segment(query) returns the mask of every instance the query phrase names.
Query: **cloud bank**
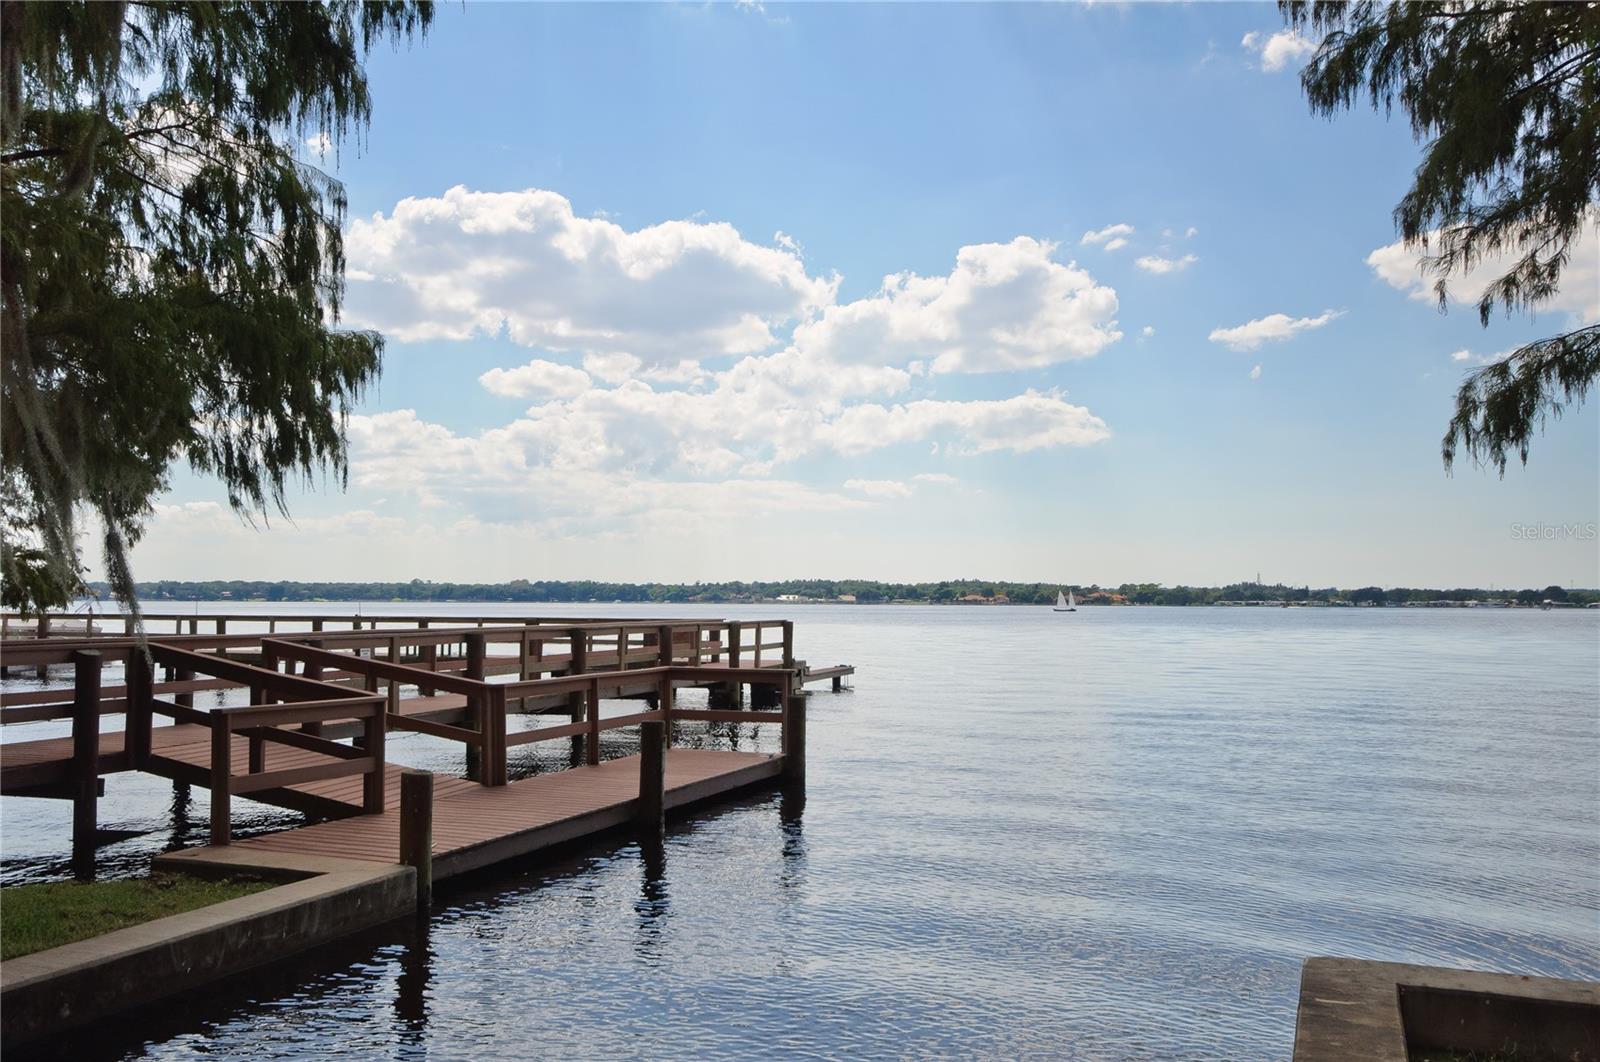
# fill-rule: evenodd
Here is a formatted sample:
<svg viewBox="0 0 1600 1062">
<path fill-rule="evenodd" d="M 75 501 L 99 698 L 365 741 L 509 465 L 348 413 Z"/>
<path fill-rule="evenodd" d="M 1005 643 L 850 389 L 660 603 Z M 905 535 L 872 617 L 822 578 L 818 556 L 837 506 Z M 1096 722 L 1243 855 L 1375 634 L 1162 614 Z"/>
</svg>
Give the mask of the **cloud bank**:
<svg viewBox="0 0 1600 1062">
<path fill-rule="evenodd" d="M 934 393 L 938 381 L 956 375 L 1027 372 L 1095 356 L 1120 339 L 1117 293 L 1074 262 L 1057 259 L 1057 244 L 1027 236 L 957 248 L 948 273 L 892 273 L 863 298 L 839 301 L 840 276 L 811 274 L 796 239 L 779 231 L 770 246 L 748 241 L 728 224 L 684 219 L 629 230 L 604 217 L 579 217 L 566 197 L 541 189 L 491 194 L 456 187 L 435 198 L 411 198 L 350 226 L 348 316 L 353 324 L 381 329 L 398 342 L 499 338 L 531 350 L 527 362 L 488 369 L 477 378 L 488 394 L 530 402 L 510 423 L 473 433 L 454 430 L 407 409 L 354 417 L 350 425 L 352 481 L 360 487 L 409 497 L 424 507 L 457 507 L 486 521 L 655 521 L 666 504 L 680 519 L 785 498 L 785 506 L 835 508 L 910 495 L 907 481 L 852 478 L 842 494 L 775 477 L 806 458 L 854 458 L 900 446 L 920 446 L 950 459 L 1089 446 L 1111 437 L 1107 423 L 1054 387 L 1034 386 L 1008 397 L 946 398 Z M 1115 224 L 1084 239 L 1106 245 L 1133 229 Z"/>
</svg>

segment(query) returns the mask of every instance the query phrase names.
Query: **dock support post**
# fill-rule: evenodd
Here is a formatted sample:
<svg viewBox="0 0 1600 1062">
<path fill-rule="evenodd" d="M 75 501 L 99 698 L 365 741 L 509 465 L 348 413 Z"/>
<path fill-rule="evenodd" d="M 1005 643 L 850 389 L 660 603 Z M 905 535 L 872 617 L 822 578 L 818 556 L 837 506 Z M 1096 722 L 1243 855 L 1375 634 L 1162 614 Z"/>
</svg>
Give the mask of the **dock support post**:
<svg viewBox="0 0 1600 1062">
<path fill-rule="evenodd" d="M 836 674 L 832 679 L 832 691 L 837 693 L 842 691 L 842 676 Z"/>
<path fill-rule="evenodd" d="M 364 749 L 374 761 L 374 768 L 363 776 L 363 812 L 370 814 L 381 813 L 384 809 L 385 799 L 386 717 L 384 709 L 380 707 L 363 721 Z"/>
<path fill-rule="evenodd" d="M 784 757 L 783 774 L 786 782 L 804 785 L 806 773 L 805 747 L 806 741 L 805 729 L 807 700 L 809 695 L 803 692 L 792 692 L 785 686 L 781 688 L 783 718 L 782 740 Z"/>
<path fill-rule="evenodd" d="M 728 665 L 730 669 L 739 669 L 742 665 L 742 622 L 733 621 L 728 624 L 727 631 L 728 653 Z M 724 688 L 729 708 L 737 709 L 741 704 L 740 683 L 736 681 L 729 681 Z"/>
<path fill-rule="evenodd" d="M 99 724 L 102 660 L 100 652 L 83 650 L 72 654 L 75 674 L 75 696 L 73 708 L 72 729 L 74 789 L 72 827 L 72 860 L 74 876 L 80 880 L 92 880 L 94 875 L 96 807 L 99 767 Z"/>
<path fill-rule="evenodd" d="M 217 708 L 210 711 L 211 735 L 211 756 L 209 792 L 210 808 L 210 844 L 214 846 L 228 845 L 231 840 L 230 793 L 232 736 L 225 708 Z"/>
<path fill-rule="evenodd" d="M 580 695 L 586 698 L 588 728 L 585 737 L 585 758 L 588 765 L 597 766 L 600 762 L 599 736 L 600 706 L 599 683 L 597 679 L 590 682 L 585 693 Z"/>
<path fill-rule="evenodd" d="M 153 691 L 154 679 L 151 659 L 148 648 L 136 645 L 129 650 L 126 683 L 125 746 L 129 767 L 135 770 L 145 770 L 149 763 L 151 752 L 153 717 Z"/>
<path fill-rule="evenodd" d="M 569 647 L 569 663 L 567 671 L 568 675 L 581 675 L 587 670 L 587 654 L 586 633 L 580 628 L 568 629 Z M 586 701 L 583 691 L 575 691 L 568 695 L 569 718 L 574 723 L 582 721 L 584 717 Z"/>
<path fill-rule="evenodd" d="M 507 744 L 507 699 L 503 686 L 489 689 L 486 716 L 487 722 L 485 775 L 490 786 L 504 786 L 508 783 Z"/>
<path fill-rule="evenodd" d="M 425 913 L 431 905 L 432 883 L 432 831 L 434 780 L 431 772 L 408 769 L 401 773 L 400 862 L 416 869 L 416 905 L 419 913 Z"/>
<path fill-rule="evenodd" d="M 437 671 L 438 648 L 437 644 L 428 644 L 420 648 L 421 657 L 417 665 L 430 671 Z M 419 695 L 427 697 L 434 696 L 437 692 L 434 687 L 419 687 Z M 428 620 L 419 620 L 418 631 L 427 631 L 430 625 Z"/>
<path fill-rule="evenodd" d="M 315 681 L 321 680 L 323 670 L 321 664 L 308 659 L 302 664 L 302 677 Z M 322 722 L 307 722 L 302 724 L 300 728 L 302 732 L 312 736 L 320 736 L 322 732 Z M 325 643 L 321 640 L 315 640 L 308 643 L 311 648 L 321 650 Z M 317 621 L 319 630 L 321 621 Z"/>
<path fill-rule="evenodd" d="M 489 724 L 489 708 L 487 700 L 487 691 L 480 691 L 471 698 L 469 706 L 480 733 L 480 743 L 466 745 L 466 774 L 469 779 L 482 782 L 484 778 L 483 768 L 482 743 Z M 481 683 L 485 681 L 486 663 L 486 636 L 479 631 L 466 635 L 466 677 Z"/>
<path fill-rule="evenodd" d="M 49 637 L 50 627 L 48 614 L 41 612 L 37 620 L 37 638 L 41 641 Z M 42 680 L 48 678 L 48 664 L 41 664 L 35 667 L 35 677 Z"/>
<path fill-rule="evenodd" d="M 666 724 L 661 721 L 645 721 L 641 726 L 640 782 L 636 824 L 641 834 L 659 837 L 664 831 L 665 762 L 667 749 Z"/>
</svg>

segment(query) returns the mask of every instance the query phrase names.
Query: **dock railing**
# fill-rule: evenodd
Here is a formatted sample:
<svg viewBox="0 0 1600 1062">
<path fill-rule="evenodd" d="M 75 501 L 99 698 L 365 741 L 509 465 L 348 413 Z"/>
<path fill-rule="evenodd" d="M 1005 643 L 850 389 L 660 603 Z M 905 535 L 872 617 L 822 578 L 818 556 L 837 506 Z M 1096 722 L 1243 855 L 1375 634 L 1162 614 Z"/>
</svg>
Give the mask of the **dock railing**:
<svg viewBox="0 0 1600 1062">
<path fill-rule="evenodd" d="M 168 768 L 168 773 L 181 774 L 185 765 L 161 756 L 151 748 L 152 717 L 157 714 L 209 728 L 211 752 L 208 776 L 211 844 L 228 844 L 231 838 L 230 796 L 344 777 L 363 777 L 361 810 L 380 813 L 384 806 L 385 724 L 383 697 L 182 649 L 152 642 L 148 660 L 138 651 L 131 655 L 127 722 L 130 763 L 136 770 L 151 766 Z M 171 668 L 182 675 L 206 675 L 249 690 L 249 704 L 201 711 L 184 702 L 156 697 L 146 669 L 151 663 Z M 266 766 L 268 745 L 286 746 L 318 754 L 329 761 L 269 771 Z M 331 720 L 359 720 L 362 732 L 355 748 L 320 736 L 306 729 Z M 234 773 L 234 736 L 246 739 L 245 774 Z"/>
<path fill-rule="evenodd" d="M 231 836 L 229 797 L 321 780 L 360 775 L 363 779 L 362 811 L 383 810 L 384 697 L 156 642 L 142 648 L 131 640 L 78 642 L 44 641 L 5 647 L 8 660 L 28 665 L 74 664 L 73 687 L 0 693 L 0 724 L 72 718 L 72 751 L 66 793 L 38 787 L 37 795 L 64 795 L 74 800 L 76 821 L 74 851 L 91 846 L 99 775 L 118 769 L 147 770 L 210 787 L 212 843 L 226 844 Z M 166 756 L 153 747 L 154 716 L 209 729 L 210 759 L 205 769 Z M 267 747 L 271 744 L 290 746 L 326 757 L 328 762 L 267 771 Z M 360 747 L 354 748 L 305 731 L 327 720 L 355 720 L 361 725 Z M 196 692 L 247 689 L 249 704 L 200 710 L 192 706 Z M 121 750 L 101 755 L 100 717 L 109 714 L 124 715 Z M 124 686 L 101 686 L 105 664 L 124 664 Z M 235 773 L 233 737 L 245 739 L 245 773 Z M 172 681 L 156 682 L 158 667 L 175 676 Z"/>
<path fill-rule="evenodd" d="M 462 742 L 469 750 L 469 768 L 485 786 L 507 784 L 507 749 L 532 742 L 583 736 L 586 761 L 598 764 L 602 732 L 681 720 L 779 724 L 788 774 L 803 773 L 804 695 L 798 690 L 790 620 L 696 620 L 663 622 L 615 621 L 525 627 L 493 626 L 297 632 L 268 637 L 258 634 L 175 635 L 143 642 L 126 636 L 6 642 L 3 661 L 12 666 L 76 665 L 74 687 L 0 693 L 0 724 L 72 718 L 74 757 L 61 792 L 45 793 L 73 798 L 92 841 L 94 799 L 101 770 L 147 769 L 212 787 L 212 843 L 229 843 L 229 797 L 328 779 L 362 775 L 362 811 L 384 809 L 384 742 L 388 729 L 413 731 Z M 162 756 L 151 744 L 155 715 L 208 728 L 212 754 L 206 770 Z M 673 703 L 674 684 L 772 688 L 767 704 L 778 711 L 677 708 Z M 402 687 L 463 695 L 469 727 L 406 716 L 400 710 Z M 564 703 L 572 715 L 569 723 L 512 732 L 507 727 L 508 703 Z M 100 756 L 99 716 L 118 713 L 126 715 L 123 749 Z M 268 771 L 267 748 L 276 744 L 318 754 L 325 761 Z M 193 707 L 196 693 L 248 688 L 249 704 L 201 711 Z M 652 710 L 602 718 L 600 701 L 623 693 L 652 699 Z M 321 735 L 327 723 L 359 726 L 354 748 Z M 101 687 L 101 668 L 108 663 L 125 663 L 125 685 Z M 236 773 L 234 737 L 245 739 L 244 773 Z M 224 655 L 258 653 L 259 666 Z"/>
</svg>

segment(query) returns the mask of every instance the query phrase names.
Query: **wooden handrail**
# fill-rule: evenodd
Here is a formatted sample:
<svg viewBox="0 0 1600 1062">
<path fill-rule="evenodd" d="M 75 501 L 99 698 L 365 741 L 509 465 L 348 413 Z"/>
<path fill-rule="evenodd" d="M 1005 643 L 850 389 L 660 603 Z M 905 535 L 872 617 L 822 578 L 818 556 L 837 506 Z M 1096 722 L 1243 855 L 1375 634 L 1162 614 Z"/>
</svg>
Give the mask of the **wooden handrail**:
<svg viewBox="0 0 1600 1062">
<path fill-rule="evenodd" d="M 349 696 L 315 701 L 303 701 L 269 704 L 218 707 L 210 710 L 212 716 L 225 718 L 234 730 L 245 726 L 266 725 L 273 726 L 325 721 L 337 719 L 364 719 L 375 714 L 384 714 L 385 699 L 382 695 L 364 694 L 353 694 Z"/>
<path fill-rule="evenodd" d="M 363 811 L 370 813 L 382 812 L 384 804 L 385 699 L 381 696 L 361 694 L 315 701 L 213 708 L 208 714 L 211 731 L 210 794 L 211 805 L 210 844 L 225 845 L 231 842 L 231 796 L 320 780 L 359 775 L 363 777 Z M 326 752 L 313 744 L 325 739 L 275 729 L 280 726 L 341 718 L 359 718 L 363 723 L 363 745 L 358 756 Z M 333 757 L 335 762 L 266 772 L 264 746 L 268 741 L 318 751 Z M 232 763 L 232 736 L 243 733 L 249 741 L 248 773 L 243 776 L 234 775 Z M 296 679 L 299 684 L 325 686 L 312 680 Z"/>
<path fill-rule="evenodd" d="M 316 663 L 354 675 L 397 680 L 407 684 L 424 685 L 437 689 L 471 695 L 477 692 L 483 684 L 476 680 L 456 677 L 449 673 L 336 652 L 325 648 L 306 645 L 280 638 L 262 639 L 262 647 L 272 649 L 280 659 Z"/>
<path fill-rule="evenodd" d="M 301 694 L 307 699 L 350 696 L 344 688 L 297 676 L 289 675 L 212 655 L 197 653 L 160 642 L 150 642 L 150 652 L 156 662 L 232 680 L 251 687 L 259 686 L 276 695 Z"/>
</svg>

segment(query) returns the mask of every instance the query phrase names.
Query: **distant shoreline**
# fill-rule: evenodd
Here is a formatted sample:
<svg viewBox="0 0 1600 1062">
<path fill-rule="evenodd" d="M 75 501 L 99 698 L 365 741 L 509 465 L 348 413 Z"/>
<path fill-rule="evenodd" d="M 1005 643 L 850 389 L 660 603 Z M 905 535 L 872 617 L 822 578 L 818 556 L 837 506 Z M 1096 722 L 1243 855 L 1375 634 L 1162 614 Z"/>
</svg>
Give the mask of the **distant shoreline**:
<svg viewBox="0 0 1600 1062">
<path fill-rule="evenodd" d="M 1168 586 L 1147 583 L 1113 586 L 971 580 L 955 580 L 932 583 L 890 583 L 865 580 L 803 580 L 681 584 L 578 581 L 517 581 L 489 584 L 437 582 L 306 582 L 235 580 L 151 581 L 138 586 L 139 599 L 147 604 L 200 602 L 279 603 L 368 602 L 410 606 L 433 604 L 521 604 L 537 607 L 570 604 L 769 604 L 783 606 L 809 604 L 904 604 L 988 607 L 1007 605 L 1053 606 L 1058 592 L 1072 590 L 1080 606 L 1374 607 L 1569 608 L 1600 604 L 1600 590 L 1557 587 L 1511 589 L 1394 587 L 1318 588 L 1280 584 L 1239 583 L 1221 587 Z M 110 595 L 104 582 L 89 585 L 104 600 Z"/>
</svg>

